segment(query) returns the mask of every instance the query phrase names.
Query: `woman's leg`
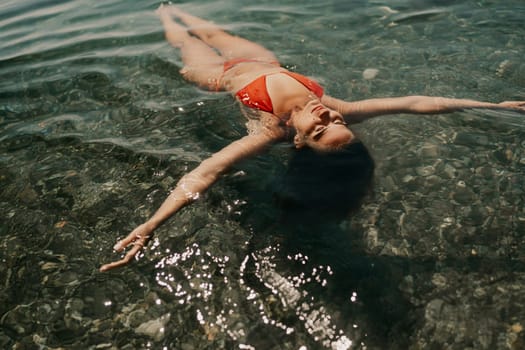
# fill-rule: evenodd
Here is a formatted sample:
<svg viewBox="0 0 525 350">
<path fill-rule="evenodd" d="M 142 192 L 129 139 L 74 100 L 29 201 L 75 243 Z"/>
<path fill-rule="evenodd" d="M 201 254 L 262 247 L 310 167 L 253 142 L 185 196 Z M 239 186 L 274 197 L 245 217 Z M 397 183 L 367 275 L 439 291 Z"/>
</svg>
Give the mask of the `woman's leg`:
<svg viewBox="0 0 525 350">
<path fill-rule="evenodd" d="M 184 67 L 179 71 L 185 79 L 195 83 L 204 88 L 211 90 L 219 90 L 218 84 L 223 73 L 224 58 L 218 55 L 216 51 L 201 40 L 189 34 L 188 29 L 177 23 L 171 18 L 172 12 L 168 6 L 161 6 L 157 12 L 164 27 L 166 39 L 171 45 L 180 49 Z"/>
<path fill-rule="evenodd" d="M 217 49 L 226 60 L 237 58 L 245 58 L 256 59 L 273 63 L 279 62 L 273 52 L 258 44 L 243 38 L 229 34 L 213 23 L 187 13 L 171 5 L 172 13 L 188 26 L 191 33 L 196 35 L 207 44 Z"/>
</svg>

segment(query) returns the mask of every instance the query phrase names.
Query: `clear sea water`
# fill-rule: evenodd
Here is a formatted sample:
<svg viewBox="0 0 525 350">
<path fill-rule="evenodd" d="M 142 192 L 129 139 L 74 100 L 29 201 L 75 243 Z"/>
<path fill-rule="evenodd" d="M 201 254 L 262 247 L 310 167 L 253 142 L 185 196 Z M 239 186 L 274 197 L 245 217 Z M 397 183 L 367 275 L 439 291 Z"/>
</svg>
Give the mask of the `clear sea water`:
<svg viewBox="0 0 525 350">
<path fill-rule="evenodd" d="M 0 9 L 0 349 L 518 349 L 524 347 L 525 296 L 525 115 L 516 112 L 477 110 L 430 116 L 395 115 L 373 119 L 354 127 L 376 160 L 373 195 L 367 198 L 360 211 L 343 221 L 297 229 L 279 225 L 279 210 L 272 200 L 290 152 L 289 145 L 275 146 L 269 153 L 238 165 L 192 206 L 184 209 L 159 230 L 140 259 L 129 266 L 102 275 L 97 267 L 119 256 L 110 247 L 153 213 L 183 173 L 245 132 L 243 116 L 229 94 L 204 92 L 180 78 L 178 52 L 166 43 L 156 14 L 157 1 L 3 0 Z M 227 30 L 272 48 L 287 68 L 315 77 L 330 95 L 350 100 L 412 94 L 438 95 L 492 101 L 525 100 L 525 3 L 521 0 L 444 0 L 214 1 L 196 0 L 179 4 L 184 10 L 223 25 Z M 373 80 L 362 76 L 366 69 L 378 70 Z"/>
</svg>

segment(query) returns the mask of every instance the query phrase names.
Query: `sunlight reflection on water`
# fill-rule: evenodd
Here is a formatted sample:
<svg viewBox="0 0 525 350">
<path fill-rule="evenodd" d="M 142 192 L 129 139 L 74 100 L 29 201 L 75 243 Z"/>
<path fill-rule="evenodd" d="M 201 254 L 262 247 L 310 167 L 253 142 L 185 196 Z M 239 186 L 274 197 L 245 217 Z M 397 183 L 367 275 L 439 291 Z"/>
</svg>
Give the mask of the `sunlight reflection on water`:
<svg viewBox="0 0 525 350">
<path fill-rule="evenodd" d="M 327 277 L 333 274 L 330 266 L 309 266 L 308 257 L 301 254 L 286 257 L 288 260 L 303 265 L 306 269 L 297 275 L 282 275 L 276 271 L 276 254 L 280 254 L 280 246 L 270 246 L 252 253 L 244 258 L 240 266 L 230 266 L 228 256 L 214 256 L 212 252 L 203 250 L 195 243 L 179 253 L 170 253 L 169 250 L 158 254 L 163 257 L 155 266 L 157 283 L 168 290 L 179 304 L 195 305 L 195 317 L 210 339 L 218 332 L 228 334 L 233 340 L 245 343 L 250 330 L 249 326 L 238 323 L 237 314 L 239 307 L 238 303 L 249 304 L 253 310 L 257 310 L 258 322 L 278 328 L 289 335 L 303 328 L 320 344 L 328 348 L 340 350 L 349 349 L 353 343 L 345 332 L 334 324 L 330 312 L 303 286 L 317 284 L 322 287 L 327 287 Z M 253 265 L 255 277 L 268 289 L 263 295 L 244 281 L 249 263 Z M 241 293 L 240 300 L 224 297 L 220 305 L 213 305 L 213 293 L 227 293 L 233 289 L 239 289 Z M 282 312 L 294 314 L 300 321 L 299 325 L 281 320 L 274 312 L 276 307 L 280 308 Z M 225 269 L 239 269 L 239 281 L 231 281 L 225 273 Z M 357 292 L 352 292 L 349 302 L 357 302 Z M 280 306 L 270 306 L 266 303 L 273 304 L 280 303 Z M 352 328 L 359 328 L 356 323 Z M 159 245 L 154 244 L 152 250 Z"/>
</svg>

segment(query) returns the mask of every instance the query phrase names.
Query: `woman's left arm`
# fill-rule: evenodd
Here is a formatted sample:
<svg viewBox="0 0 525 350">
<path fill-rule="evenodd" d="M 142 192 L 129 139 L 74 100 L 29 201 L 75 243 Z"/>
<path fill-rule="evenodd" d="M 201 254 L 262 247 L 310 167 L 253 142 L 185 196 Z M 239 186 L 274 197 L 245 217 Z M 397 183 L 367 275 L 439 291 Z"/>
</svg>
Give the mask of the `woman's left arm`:
<svg viewBox="0 0 525 350">
<path fill-rule="evenodd" d="M 327 106 L 340 112 L 349 123 L 357 123 L 372 117 L 389 114 L 405 113 L 420 114 L 428 114 L 447 113 L 464 109 L 480 108 L 493 109 L 514 109 L 525 113 L 525 101 L 509 101 L 498 103 L 483 102 L 474 100 L 424 96 L 411 96 L 388 98 L 378 98 L 349 102 L 325 95 L 322 98 L 321 102 Z"/>
</svg>

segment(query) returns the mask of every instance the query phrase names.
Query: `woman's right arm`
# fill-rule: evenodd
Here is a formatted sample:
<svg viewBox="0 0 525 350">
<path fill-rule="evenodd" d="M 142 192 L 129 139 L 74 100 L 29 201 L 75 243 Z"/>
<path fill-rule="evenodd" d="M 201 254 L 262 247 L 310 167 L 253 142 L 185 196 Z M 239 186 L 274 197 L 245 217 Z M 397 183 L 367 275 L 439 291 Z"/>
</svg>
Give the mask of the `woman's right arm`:
<svg viewBox="0 0 525 350">
<path fill-rule="evenodd" d="M 235 163 L 241 160 L 261 152 L 265 147 L 277 140 L 276 135 L 270 132 L 262 132 L 258 134 L 246 136 L 232 143 L 202 162 L 199 166 L 185 176 L 181 178 L 176 187 L 170 194 L 164 202 L 151 218 L 136 228 L 125 238 L 115 244 L 114 249 L 119 252 L 132 244 L 131 248 L 123 258 L 117 261 L 106 264 L 100 267 L 100 271 L 106 271 L 121 266 L 126 265 L 142 248 L 147 242 L 154 230 L 183 207 L 195 200 L 218 179 L 220 175 L 226 171 Z"/>
</svg>

